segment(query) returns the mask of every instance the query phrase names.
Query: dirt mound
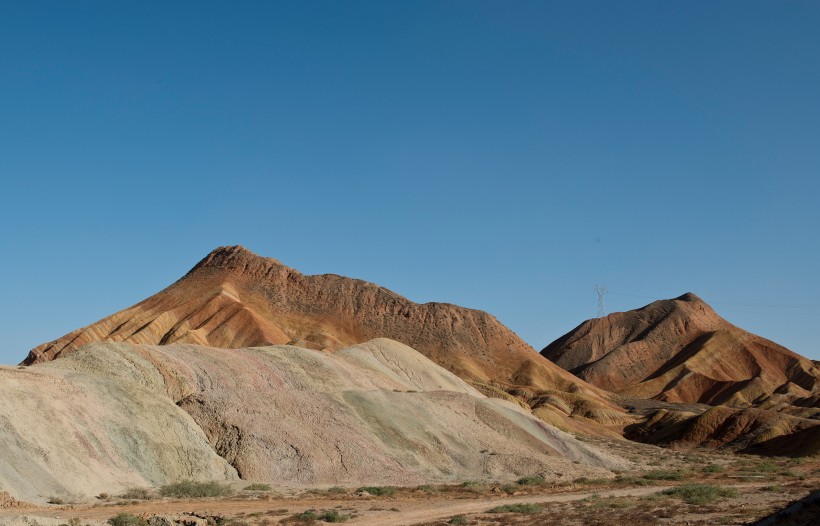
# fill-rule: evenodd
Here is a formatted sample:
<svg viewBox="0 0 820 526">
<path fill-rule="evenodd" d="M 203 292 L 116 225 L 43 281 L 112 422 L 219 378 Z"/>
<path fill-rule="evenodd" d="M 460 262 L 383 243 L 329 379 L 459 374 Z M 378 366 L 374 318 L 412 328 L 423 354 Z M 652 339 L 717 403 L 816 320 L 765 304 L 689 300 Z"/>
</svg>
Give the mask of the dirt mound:
<svg viewBox="0 0 820 526">
<path fill-rule="evenodd" d="M 0 485 L 17 498 L 41 502 L 54 495 L 80 500 L 100 492 L 115 493 L 128 487 L 153 486 L 186 478 L 228 480 L 240 478 L 279 485 L 401 485 L 472 480 L 505 480 L 536 474 L 550 478 L 610 475 L 610 469 L 623 469 L 629 462 L 600 451 L 539 420 L 513 403 L 484 397 L 465 382 L 402 343 L 381 339 L 333 352 L 281 346 L 229 350 L 183 344 L 148 346 L 119 343 L 93 343 L 61 359 L 23 369 L 1 368 L 0 392 L 4 400 L 14 400 L 0 407 L 0 446 L 5 454 L 0 461 Z"/>
<path fill-rule="evenodd" d="M 694 294 L 689 293 L 675 299 L 657 301 L 637 310 L 610 314 L 603 318 L 588 320 L 542 350 L 542 354 L 558 365 L 594 385 L 623 395 L 684 403 L 726 404 L 737 407 L 756 406 L 767 402 L 787 404 L 795 400 L 815 400 L 820 388 L 820 369 L 812 362 L 775 343 L 736 327 L 717 315 L 714 310 Z"/>
<path fill-rule="evenodd" d="M 375 284 L 336 275 L 304 275 L 274 259 L 260 257 L 241 246 L 217 248 L 173 285 L 136 305 L 32 350 L 24 362 L 30 364 L 51 360 L 71 353 L 88 343 L 105 341 L 155 345 L 186 343 L 222 348 L 235 348 L 288 343 L 307 348 L 336 350 L 376 338 L 385 337 L 407 344 L 462 378 L 506 389 L 511 385 L 566 392 L 609 406 L 610 412 L 619 410 L 607 402 L 607 395 L 545 359 L 515 334 L 488 313 L 444 303 L 418 304 Z"/>
</svg>

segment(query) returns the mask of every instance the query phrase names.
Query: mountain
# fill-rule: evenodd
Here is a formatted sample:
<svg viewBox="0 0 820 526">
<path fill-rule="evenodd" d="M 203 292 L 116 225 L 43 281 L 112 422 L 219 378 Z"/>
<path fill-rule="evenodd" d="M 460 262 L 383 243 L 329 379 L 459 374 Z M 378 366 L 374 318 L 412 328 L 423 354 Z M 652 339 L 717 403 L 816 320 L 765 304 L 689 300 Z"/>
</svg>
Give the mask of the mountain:
<svg viewBox="0 0 820 526">
<path fill-rule="evenodd" d="M 609 314 L 605 317 L 586 321 L 542 350 L 541 354 L 559 366 L 598 387 L 629 397 L 655 399 L 670 402 L 781 409 L 799 416 L 816 415 L 816 402 L 820 393 L 820 367 L 811 361 L 771 341 L 738 328 L 722 318 L 708 305 L 694 294 L 688 293 L 674 299 L 657 301 L 637 310 Z"/>
<path fill-rule="evenodd" d="M 605 393 L 575 377 L 541 356 L 513 332 L 488 313 L 445 303 L 418 304 L 375 284 L 331 274 L 305 275 L 271 258 L 261 257 L 240 246 L 216 248 L 182 278 L 161 292 L 129 308 L 33 349 L 23 363 L 33 364 L 68 355 L 88 343 L 108 341 L 152 345 L 188 343 L 221 348 L 235 348 L 288 343 L 307 348 L 335 350 L 380 337 L 390 338 L 410 346 L 462 378 L 490 389 L 494 387 L 524 386 L 540 390 L 556 390 L 609 407 Z"/>
<path fill-rule="evenodd" d="M 181 343 L 157 346 L 122 343 L 95 343 L 55 360 L 26 367 L 0 367 L 0 422 L 0 449 L 0 487 L 14 498 L 40 503 L 57 496 L 66 500 L 87 500 L 100 493 L 118 494 L 130 487 L 157 486 L 185 479 L 268 482 L 280 486 L 455 483 L 467 480 L 513 480 L 524 475 L 537 475 L 561 481 L 578 476 L 612 476 L 611 470 L 628 468 L 629 462 L 599 450 L 535 418 L 515 404 L 483 396 L 465 382 L 407 346 L 391 340 L 379 339 L 331 352 L 284 345 L 226 350 Z"/>
</svg>

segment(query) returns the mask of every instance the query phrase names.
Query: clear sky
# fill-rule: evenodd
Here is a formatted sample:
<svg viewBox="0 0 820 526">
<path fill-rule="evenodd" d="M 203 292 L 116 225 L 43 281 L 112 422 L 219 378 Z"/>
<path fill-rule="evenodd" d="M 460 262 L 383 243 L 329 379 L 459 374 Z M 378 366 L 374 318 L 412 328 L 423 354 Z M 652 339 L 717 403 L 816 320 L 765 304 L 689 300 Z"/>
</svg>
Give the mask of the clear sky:
<svg viewBox="0 0 820 526">
<path fill-rule="evenodd" d="M 820 15 L 819 2 L 175 2 L 6 2 L 0 4 L 0 223 L 2 242 L 0 257 L 0 363 L 17 363 L 32 347 L 133 304 L 169 285 L 217 245 L 240 244 L 308 273 L 332 272 L 374 281 L 416 301 L 446 301 L 489 311 L 538 349 L 596 313 L 595 283 L 608 285 L 608 311 L 637 308 L 652 300 L 695 291 L 731 322 L 820 360 Z"/>
</svg>

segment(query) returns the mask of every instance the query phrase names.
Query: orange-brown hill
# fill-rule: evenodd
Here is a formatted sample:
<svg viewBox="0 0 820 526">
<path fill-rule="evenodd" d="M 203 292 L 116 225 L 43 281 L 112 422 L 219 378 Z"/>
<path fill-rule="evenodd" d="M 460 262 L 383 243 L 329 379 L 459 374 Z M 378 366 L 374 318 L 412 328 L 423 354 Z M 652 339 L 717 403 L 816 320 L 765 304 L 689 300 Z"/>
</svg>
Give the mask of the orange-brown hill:
<svg viewBox="0 0 820 526">
<path fill-rule="evenodd" d="M 375 284 L 336 275 L 305 275 L 273 259 L 259 256 L 240 246 L 215 249 L 182 278 L 164 290 L 134 306 L 33 349 L 23 363 L 30 364 L 50 360 L 74 351 L 88 343 L 107 341 L 157 345 L 187 343 L 224 348 L 236 348 L 289 343 L 309 348 L 335 350 L 381 337 L 394 339 L 412 347 L 461 377 L 476 382 L 559 390 L 603 402 L 606 395 L 545 359 L 515 334 L 488 313 L 444 303 L 418 304 Z"/>
<path fill-rule="evenodd" d="M 542 350 L 542 354 L 558 365 L 596 386 L 628 396 L 656 399 L 671 402 L 776 408 L 796 400 L 810 400 L 820 392 L 820 368 L 809 360 L 771 341 L 738 328 L 722 318 L 708 305 L 694 294 L 688 293 L 674 299 L 657 301 L 637 310 L 615 313 L 602 318 L 588 320 Z"/>
</svg>

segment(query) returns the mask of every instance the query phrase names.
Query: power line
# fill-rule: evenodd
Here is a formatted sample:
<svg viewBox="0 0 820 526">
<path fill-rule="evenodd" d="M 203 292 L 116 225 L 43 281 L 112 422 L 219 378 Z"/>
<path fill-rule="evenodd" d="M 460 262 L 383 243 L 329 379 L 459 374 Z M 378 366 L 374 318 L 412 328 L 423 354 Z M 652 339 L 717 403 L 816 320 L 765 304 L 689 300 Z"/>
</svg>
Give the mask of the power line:
<svg viewBox="0 0 820 526">
<path fill-rule="evenodd" d="M 605 296 L 608 290 L 605 285 L 596 285 L 594 289 L 598 296 L 598 306 L 597 317 L 600 318 L 605 316 Z"/>
</svg>

